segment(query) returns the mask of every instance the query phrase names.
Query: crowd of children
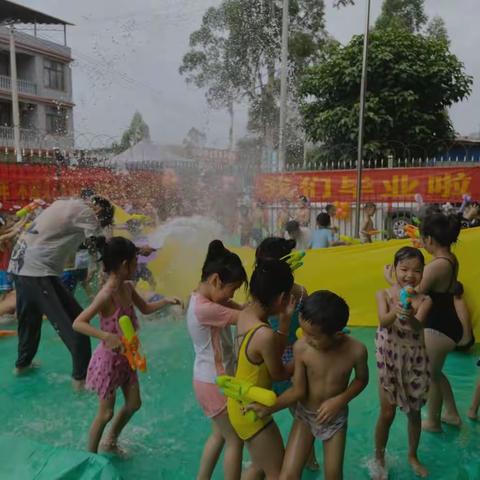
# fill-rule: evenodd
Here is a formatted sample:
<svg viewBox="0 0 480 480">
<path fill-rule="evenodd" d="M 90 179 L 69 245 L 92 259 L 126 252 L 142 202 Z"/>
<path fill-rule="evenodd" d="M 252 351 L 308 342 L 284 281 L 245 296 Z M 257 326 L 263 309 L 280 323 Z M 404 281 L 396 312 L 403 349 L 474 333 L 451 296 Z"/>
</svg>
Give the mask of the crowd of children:
<svg viewBox="0 0 480 480">
<path fill-rule="evenodd" d="M 342 479 L 346 445 L 349 403 L 368 385 L 367 347 L 343 330 L 349 320 L 349 307 L 343 298 L 326 289 L 309 293 L 295 281 L 288 259 L 295 248 L 322 248 L 340 243 L 333 205 L 317 216 L 318 229 L 309 233 L 306 199 L 300 199 L 305 208 L 300 220 L 283 219 L 290 239 L 281 236 L 264 238 L 258 231 L 254 271 L 249 279 L 239 256 L 227 249 L 219 239 L 210 242 L 197 287 L 190 297 L 186 313 L 187 327 L 194 347 L 193 392 L 205 416 L 211 420 L 212 432 L 204 444 L 197 479 L 210 479 L 221 453 L 224 449 L 224 479 L 299 479 L 305 467 L 316 468 L 314 439 L 322 443 L 324 476 L 328 480 Z M 12 257 L 16 285 L 21 287 L 19 326 L 20 343 L 18 368 L 30 365 L 41 337 L 25 324 L 27 310 L 34 308 L 36 325 L 44 312 L 59 330 L 74 359 L 74 378 L 85 381 L 86 388 L 96 393 L 100 402 L 88 436 L 88 450 L 95 453 L 100 449 L 122 454 L 117 439 L 141 404 L 139 381 L 125 354 L 119 321 L 122 316 L 129 316 L 135 330 L 139 327 L 134 308 L 146 315 L 182 302 L 175 297 L 148 302 L 134 289 L 139 277 L 156 286 L 145 262 L 139 264 L 138 256 L 152 254 L 134 225 L 125 226 L 133 238 L 97 236 L 85 245 L 84 240 L 112 222 L 113 210 L 102 200 L 81 200 L 67 206 L 81 228 L 71 232 L 68 242 L 52 253 L 56 262 L 48 264 L 52 272 L 34 282 L 29 275 L 40 268 L 34 253 L 43 249 L 22 234 L 25 220 L 0 225 L 0 291 L 8 295 L 13 288 L 5 272 L 15 236 L 21 236 Z M 468 328 L 468 313 L 458 281 L 459 263 L 451 249 L 461 231 L 460 217 L 431 209 L 421 221 L 420 230 L 423 246 L 433 259 L 427 264 L 419 248 L 402 247 L 384 273 L 390 286 L 377 291 L 378 323 L 375 344 L 380 409 L 375 431 L 375 479 L 388 479 L 385 455 L 390 430 L 398 406 L 408 417 L 408 461 L 416 475 L 426 477 L 429 472 L 418 456 L 421 431 L 440 432 L 442 423 L 459 426 L 461 421 L 452 389 L 443 369 L 447 354 L 463 341 Z M 222 393 L 215 382 L 220 375 L 229 375 L 241 382 L 276 392 L 278 396 L 275 405 L 247 404 Z M 72 293 L 81 281 L 92 301 L 84 311 L 66 295 L 57 279 L 69 255 L 73 262 L 63 275 L 64 284 Z M 273 413 L 289 407 L 293 420 L 285 447 Z M 92 263 L 102 263 L 101 287 L 94 298 L 88 286 Z M 370 242 L 375 204 L 366 204 L 362 241 Z M 41 236 L 43 226 L 68 205 L 61 204 L 33 224 Z M 480 397 L 480 383 L 474 394 L 468 417 L 477 420 Z M 248 301 L 243 306 L 233 301 L 234 293 L 244 285 L 248 286 Z M 242 473 L 243 446 L 249 451 L 251 465 Z M 117 390 L 122 389 L 125 403 L 115 414 Z M 41 294 L 42 288 L 50 291 L 49 303 L 57 295 L 59 300 L 48 306 Z M 91 357 L 87 337 L 101 340 Z M 427 416 L 422 425 L 421 410 L 428 398 Z M 101 320 L 98 328 L 89 323 L 98 314 Z"/>
</svg>

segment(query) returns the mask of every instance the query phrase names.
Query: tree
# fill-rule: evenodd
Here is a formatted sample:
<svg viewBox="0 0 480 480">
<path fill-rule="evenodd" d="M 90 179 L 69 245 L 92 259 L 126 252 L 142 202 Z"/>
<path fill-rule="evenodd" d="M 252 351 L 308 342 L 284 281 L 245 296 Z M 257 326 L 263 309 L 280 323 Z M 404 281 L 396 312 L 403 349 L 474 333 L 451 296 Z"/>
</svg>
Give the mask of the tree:
<svg viewBox="0 0 480 480">
<path fill-rule="evenodd" d="M 188 132 L 185 138 L 182 143 L 187 148 L 204 147 L 206 143 L 206 134 L 193 126 Z"/>
<path fill-rule="evenodd" d="M 180 73 L 186 76 L 186 80 L 200 88 L 206 88 L 207 102 L 214 108 L 227 108 L 233 112 L 233 103 L 246 99 L 250 104 L 251 129 L 260 134 L 267 145 L 273 146 L 275 142 L 275 132 L 278 122 L 278 109 L 277 102 L 279 87 L 277 67 L 281 56 L 281 36 L 282 0 L 223 0 L 219 7 L 208 9 L 203 18 L 201 28 L 190 35 L 190 51 L 184 56 Z M 313 59 L 317 57 L 321 43 L 326 37 L 324 29 L 324 5 L 322 0 L 290 0 L 290 38 L 289 45 L 291 70 L 293 79 Z M 343 0 L 339 3 L 348 3 L 349 0 Z"/>
<path fill-rule="evenodd" d="M 404 28 L 375 29 L 371 34 L 368 74 L 368 89 L 366 101 L 365 146 L 367 153 L 374 155 L 401 148 L 400 154 L 404 153 L 402 145 L 418 145 L 422 154 L 433 152 L 440 142 L 454 138 L 454 131 L 447 110 L 451 105 L 466 98 L 471 93 L 472 77 L 465 74 L 463 64 L 451 53 L 446 43 L 433 38 L 411 33 Z M 335 151 L 342 145 L 342 150 L 350 159 L 354 155 L 358 132 L 359 97 L 362 63 L 363 36 L 356 36 L 344 47 L 337 45 L 330 50 L 325 61 L 310 69 L 303 78 L 301 92 L 304 99 L 302 110 L 307 137 L 316 142 L 324 142 L 326 150 Z"/>
<path fill-rule="evenodd" d="M 421 30 L 427 22 L 428 18 L 425 13 L 424 8 L 424 0 L 384 0 L 381 13 L 376 22 L 376 28 L 400 27 L 405 28 L 411 32 L 420 32 Z"/>
<path fill-rule="evenodd" d="M 430 21 L 426 29 L 426 35 L 437 40 L 445 42 L 448 46 L 450 43 L 450 41 L 445 23 L 443 19 L 439 16 L 434 16 Z"/>
<path fill-rule="evenodd" d="M 130 148 L 142 140 L 150 140 L 150 133 L 148 125 L 144 121 L 141 114 L 137 111 L 133 116 L 128 129 L 123 133 L 119 147 L 120 152 L 124 151 Z"/>
</svg>

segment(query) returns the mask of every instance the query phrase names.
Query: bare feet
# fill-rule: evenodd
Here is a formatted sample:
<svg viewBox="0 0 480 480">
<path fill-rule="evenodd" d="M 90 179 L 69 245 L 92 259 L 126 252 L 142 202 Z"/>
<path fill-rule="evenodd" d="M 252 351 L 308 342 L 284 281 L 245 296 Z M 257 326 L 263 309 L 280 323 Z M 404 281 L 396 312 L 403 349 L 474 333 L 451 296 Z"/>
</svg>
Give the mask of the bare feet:
<svg viewBox="0 0 480 480">
<path fill-rule="evenodd" d="M 425 466 L 420 462 L 416 456 L 410 456 L 409 458 L 409 462 L 413 470 L 416 475 L 422 478 L 426 478 L 427 477 L 429 473 Z"/>
<path fill-rule="evenodd" d="M 477 421 L 478 419 L 477 409 L 476 411 L 473 407 L 469 408 L 467 415 L 470 420 Z"/>
<path fill-rule="evenodd" d="M 372 480 L 388 480 L 388 475 L 385 466 L 385 457 L 381 458 L 377 457 L 374 461 L 370 468 L 370 472 L 371 474 Z"/>
<path fill-rule="evenodd" d="M 429 420 L 426 420 L 422 421 L 422 430 L 427 432 L 434 433 L 441 433 L 442 431 L 441 425 L 438 425 Z"/>
<path fill-rule="evenodd" d="M 99 446 L 99 450 L 103 452 L 112 454 L 117 456 L 121 458 L 127 458 L 128 456 L 128 452 L 120 447 L 116 441 L 104 441 L 106 442 L 102 442 Z"/>
<path fill-rule="evenodd" d="M 461 418 L 457 415 L 444 414 L 441 418 L 441 421 L 446 424 L 457 427 L 461 427 L 462 422 Z"/>
<path fill-rule="evenodd" d="M 85 388 L 85 381 L 84 379 L 80 380 L 72 379 L 72 387 L 74 391 L 83 391 Z"/>
<path fill-rule="evenodd" d="M 17 376 L 21 376 L 29 373 L 34 369 L 39 368 L 40 364 L 41 363 L 33 361 L 30 365 L 23 367 L 15 367 L 13 371 L 13 374 Z"/>
</svg>

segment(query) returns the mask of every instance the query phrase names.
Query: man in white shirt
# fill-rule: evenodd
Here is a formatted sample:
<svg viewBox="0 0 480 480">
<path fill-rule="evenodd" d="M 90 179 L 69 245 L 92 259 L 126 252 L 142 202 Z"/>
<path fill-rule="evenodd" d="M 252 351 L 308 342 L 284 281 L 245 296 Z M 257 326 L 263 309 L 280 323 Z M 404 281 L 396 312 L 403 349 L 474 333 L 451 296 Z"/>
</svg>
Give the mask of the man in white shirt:
<svg viewBox="0 0 480 480">
<path fill-rule="evenodd" d="M 102 234 L 102 229 L 113 223 L 114 208 L 107 199 L 97 196 L 93 196 L 87 199 L 64 199 L 56 201 L 39 215 L 19 238 L 12 252 L 8 270 L 14 277 L 17 299 L 18 335 L 18 357 L 16 363 L 16 373 L 20 373 L 32 366 L 32 361 L 38 349 L 43 315 L 46 315 L 71 353 L 73 366 L 72 376 L 76 385 L 80 386 L 85 378 L 91 354 L 90 338 L 74 331 L 71 325 L 82 309 L 73 296 L 63 285 L 60 278 L 68 258 L 86 239 Z"/>
</svg>

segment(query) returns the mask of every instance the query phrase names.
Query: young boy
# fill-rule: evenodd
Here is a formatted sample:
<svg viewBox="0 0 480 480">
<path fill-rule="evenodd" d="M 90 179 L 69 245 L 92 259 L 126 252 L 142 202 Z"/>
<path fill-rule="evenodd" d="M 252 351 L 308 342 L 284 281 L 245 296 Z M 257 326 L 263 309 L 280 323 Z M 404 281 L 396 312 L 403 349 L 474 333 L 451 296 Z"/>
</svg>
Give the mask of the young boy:
<svg viewBox="0 0 480 480">
<path fill-rule="evenodd" d="M 343 478 L 343 462 L 345 447 L 348 413 L 348 403 L 364 389 L 368 382 L 367 349 L 362 343 L 347 335 L 340 333 L 347 323 L 350 309 L 344 300 L 332 292 L 324 290 L 315 292 L 304 301 L 301 311 L 300 324 L 305 335 L 294 344 L 294 366 L 293 386 L 281 395 L 274 406 L 269 408 L 256 404 L 249 405 L 246 410 L 254 410 L 259 417 L 264 417 L 296 403 L 295 418 L 289 437 L 280 478 L 284 480 L 301 478 L 301 473 L 315 438 L 319 439 L 323 442 L 324 456 L 324 476 L 326 480 L 338 480 Z M 354 379 L 349 383 L 352 370 L 356 371 Z"/>
<path fill-rule="evenodd" d="M 370 202 L 365 205 L 364 210 L 364 220 L 360 232 L 360 236 L 362 243 L 372 243 L 372 237 L 374 230 L 373 216 L 375 215 L 376 211 L 376 205 Z"/>
<path fill-rule="evenodd" d="M 317 219 L 316 217 L 317 229 L 313 233 L 312 238 L 312 242 L 311 249 L 326 248 L 331 246 L 334 244 L 333 233 L 330 228 L 330 224 L 331 220 L 329 215 L 324 212 L 318 214 Z"/>
</svg>

